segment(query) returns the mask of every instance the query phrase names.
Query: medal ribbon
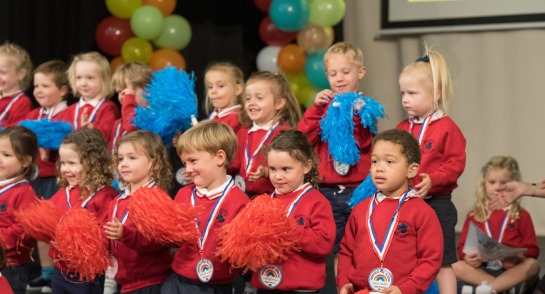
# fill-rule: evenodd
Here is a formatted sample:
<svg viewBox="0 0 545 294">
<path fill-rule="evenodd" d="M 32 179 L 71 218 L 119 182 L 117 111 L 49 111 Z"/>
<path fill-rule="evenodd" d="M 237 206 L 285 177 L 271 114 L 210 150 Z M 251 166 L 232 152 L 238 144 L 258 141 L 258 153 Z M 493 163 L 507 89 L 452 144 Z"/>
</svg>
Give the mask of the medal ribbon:
<svg viewBox="0 0 545 294">
<path fill-rule="evenodd" d="M 234 186 L 234 182 L 232 178 L 231 178 L 216 202 L 208 219 L 205 228 L 204 232 L 201 233 L 201 237 L 199 239 L 199 246 L 201 256 L 205 245 L 210 229 L 212 223 L 220 209 L 222 203 L 226 197 L 227 193 L 225 193 Z M 196 195 L 195 188 L 194 188 L 191 195 L 191 204 L 194 208 L 196 205 L 196 198 L 195 193 Z M 196 225 L 197 231 L 200 231 L 198 225 L 198 220 L 196 217 Z"/>
<path fill-rule="evenodd" d="M 293 211 L 293 210 L 298 203 L 304 195 L 308 193 L 313 187 L 309 184 L 311 183 L 305 183 L 301 189 L 301 191 L 297 197 L 291 202 L 287 209 L 287 212 L 286 217 L 289 217 Z M 275 191 L 271 194 L 271 198 L 274 198 L 276 195 Z"/>
<path fill-rule="evenodd" d="M 82 202 L 81 207 L 86 208 L 87 208 L 88 203 L 93 199 L 100 190 L 104 188 L 104 186 L 100 187 L 99 187 L 95 193 L 91 195 L 85 200 Z M 70 202 L 70 188 L 68 187 L 65 188 L 66 201 L 68 208 L 72 208 L 72 206 Z"/>
<path fill-rule="evenodd" d="M 119 121 L 118 126 L 117 124 L 116 128 L 112 143 L 112 154 L 114 151 L 116 143 L 119 138 L 121 128 L 122 124 L 122 121 Z M 126 132 L 123 132 L 123 136 L 125 133 Z"/>
<path fill-rule="evenodd" d="M 214 111 L 209 115 L 209 119 L 212 119 L 217 116 L 217 117 L 221 118 L 226 116 L 230 114 L 236 112 L 234 111 L 238 109 L 242 106 L 238 105 L 233 105 L 233 106 L 223 109 L 218 112 L 219 111 Z"/>
<path fill-rule="evenodd" d="M 497 241 L 501 243 L 501 242 L 503 238 L 504 232 L 507 226 L 509 219 L 509 215 L 508 211 L 505 211 L 505 214 L 504 219 L 503 219 L 501 228 Z M 485 222 L 485 227 L 487 235 L 491 238 L 493 238 L 489 223 L 487 219 Z"/>
<path fill-rule="evenodd" d="M 279 125 L 279 122 L 276 122 L 267 132 L 258 146 L 250 158 L 249 151 L 248 140 L 250 133 L 248 130 L 248 135 L 246 139 L 245 150 L 245 159 L 246 165 L 245 169 L 246 171 L 246 175 L 248 174 L 252 166 L 252 163 L 255 157 L 260 151 L 264 144 L 272 135 L 276 129 Z"/>
<path fill-rule="evenodd" d="M 370 201 L 368 214 L 367 219 L 367 227 L 370 233 L 370 240 L 372 245 L 375 252 L 379 258 L 381 263 L 381 268 L 385 256 L 388 250 L 393 237 L 394 232 L 397 224 L 397 219 L 398 213 L 402 205 L 403 204 L 412 188 L 410 188 L 400 197 L 398 206 L 391 219 L 389 224 L 385 235 L 383 239 L 382 245 L 379 244 L 372 223 L 372 215 L 375 208 L 377 204 L 377 192 L 375 193 L 374 198 Z"/>
<path fill-rule="evenodd" d="M 8 185 L 1 189 L 0 190 L 0 195 L 5 193 L 6 192 L 7 192 L 13 188 L 22 184 L 28 183 L 28 180 L 22 179 L 24 180 L 20 180 Z"/>
<path fill-rule="evenodd" d="M 56 110 L 57 106 L 61 103 L 57 104 L 51 108 L 47 114 L 47 121 L 51 121 L 52 118 L 55 113 L 56 115 Z M 42 119 L 42 118 L 45 113 L 45 107 L 42 107 L 39 112 L 38 120 Z"/>
<path fill-rule="evenodd" d="M 420 145 L 421 145 L 426 131 L 428 127 L 432 120 L 431 118 L 435 112 L 430 115 L 431 116 L 426 117 L 422 123 L 422 126 L 418 137 L 418 141 Z M 409 133 L 411 133 L 412 135 L 413 127 L 414 127 L 416 118 L 413 118 L 410 122 L 410 126 Z"/>
<path fill-rule="evenodd" d="M 12 105 L 25 93 L 21 92 L 16 95 L 15 96 L 8 104 L 4 110 L 0 115 L 0 121 L 3 121 L 8 112 L 12 106 Z"/>
<path fill-rule="evenodd" d="M 96 114 L 101 107 L 105 101 L 106 100 L 105 98 L 101 100 L 93 110 L 89 118 L 89 122 L 94 122 Z M 76 108 L 74 120 L 74 128 L 77 129 L 78 129 L 79 122 L 78 120 L 80 108 L 82 107 L 83 102 L 80 100 L 77 105 Z"/>
</svg>

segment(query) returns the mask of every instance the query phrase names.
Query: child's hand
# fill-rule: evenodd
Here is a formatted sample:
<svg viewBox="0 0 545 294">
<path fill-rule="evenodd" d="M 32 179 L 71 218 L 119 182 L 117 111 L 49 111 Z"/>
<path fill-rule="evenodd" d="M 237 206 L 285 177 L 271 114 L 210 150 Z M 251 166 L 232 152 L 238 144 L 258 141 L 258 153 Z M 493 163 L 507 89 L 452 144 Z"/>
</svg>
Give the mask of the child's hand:
<svg viewBox="0 0 545 294">
<path fill-rule="evenodd" d="M 253 182 L 257 181 L 261 178 L 267 178 L 268 176 L 268 168 L 267 168 L 263 166 L 259 166 L 255 172 L 249 172 L 247 176 L 249 180 Z"/>
<path fill-rule="evenodd" d="M 41 148 L 38 148 L 39 153 L 40 157 L 41 160 L 45 162 L 47 162 L 49 159 L 49 154 L 50 154 L 49 150 L 45 149 L 40 147 Z"/>
<path fill-rule="evenodd" d="M 401 294 L 402 293 L 398 286 L 390 286 L 386 288 L 385 288 L 380 291 L 380 293 L 399 294 Z"/>
<path fill-rule="evenodd" d="M 362 98 L 357 98 L 355 101 L 354 106 L 354 110 L 357 111 L 358 111 L 365 107 L 366 103 L 365 102 Z"/>
<path fill-rule="evenodd" d="M 422 181 L 418 184 L 413 187 L 416 189 L 418 197 L 423 197 L 427 196 L 428 193 L 431 188 L 432 184 L 431 179 L 428 174 L 422 173 L 420 175 L 422 179 Z"/>
<path fill-rule="evenodd" d="M 107 233 L 107 238 L 111 240 L 117 240 L 121 239 L 123 232 L 123 225 L 118 219 L 114 217 L 114 218 L 111 222 L 107 222 L 107 224 L 102 228 L 104 228 L 106 233 Z"/>
<path fill-rule="evenodd" d="M 316 95 L 315 100 L 315 104 L 323 106 L 327 105 L 331 99 L 333 99 L 335 95 L 331 90 L 327 89 L 321 91 Z"/>
<path fill-rule="evenodd" d="M 469 265 L 474 268 L 478 268 L 481 266 L 482 262 L 481 258 L 479 257 L 477 253 L 470 253 L 472 254 L 467 254 L 465 255 L 463 260 Z"/>
<path fill-rule="evenodd" d="M 340 289 L 339 290 L 339 294 L 352 294 L 354 293 L 354 289 L 353 284 L 349 283 L 350 284 L 346 284 Z"/>
<path fill-rule="evenodd" d="M 90 122 L 88 110 L 84 110 L 81 117 L 80 124 L 82 128 L 94 128 L 93 124 Z"/>
</svg>

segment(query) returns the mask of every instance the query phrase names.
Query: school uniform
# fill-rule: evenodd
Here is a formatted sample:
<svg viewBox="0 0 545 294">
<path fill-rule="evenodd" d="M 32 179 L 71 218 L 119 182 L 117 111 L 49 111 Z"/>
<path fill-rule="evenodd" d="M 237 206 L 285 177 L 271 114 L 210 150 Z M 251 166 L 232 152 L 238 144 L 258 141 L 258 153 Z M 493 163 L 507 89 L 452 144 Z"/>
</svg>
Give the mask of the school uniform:
<svg viewBox="0 0 545 294">
<path fill-rule="evenodd" d="M 8 96 L 0 97 L 0 128 L 4 129 L 9 127 L 18 125 L 21 121 L 25 119 L 26 115 L 32 110 L 32 103 L 29 97 L 27 96 L 21 90 L 21 92 Z"/>
<path fill-rule="evenodd" d="M 0 272 L 0 293 L 7 294 L 12 294 L 14 293 L 11 288 L 5 276 L 3 276 Z"/>
<path fill-rule="evenodd" d="M 209 115 L 209 119 L 217 122 L 226 124 L 232 128 L 236 135 L 238 131 L 241 127 L 241 124 L 239 120 L 239 114 L 241 109 L 241 105 L 236 105 L 223 109 L 220 111 L 214 111 Z"/>
<path fill-rule="evenodd" d="M 78 130 L 82 128 L 81 123 L 82 114 L 87 113 L 90 122 L 93 124 L 94 128 L 98 129 L 108 143 L 112 135 L 112 126 L 119 116 L 119 109 L 112 101 L 106 98 L 98 99 L 94 99 L 86 101 L 80 98 L 80 101 L 69 106 L 67 110 L 66 117 L 69 122 L 72 123 L 74 130 Z"/>
<path fill-rule="evenodd" d="M 125 94 L 124 99 L 121 110 L 121 118 L 117 119 L 114 123 L 111 132 L 111 136 L 109 141 L 109 145 L 112 151 L 114 151 L 116 143 L 126 134 L 130 132 L 138 130 L 138 128 L 134 125 L 133 120 L 135 115 L 135 111 L 138 106 L 136 102 L 135 95 L 131 94 Z"/>
</svg>

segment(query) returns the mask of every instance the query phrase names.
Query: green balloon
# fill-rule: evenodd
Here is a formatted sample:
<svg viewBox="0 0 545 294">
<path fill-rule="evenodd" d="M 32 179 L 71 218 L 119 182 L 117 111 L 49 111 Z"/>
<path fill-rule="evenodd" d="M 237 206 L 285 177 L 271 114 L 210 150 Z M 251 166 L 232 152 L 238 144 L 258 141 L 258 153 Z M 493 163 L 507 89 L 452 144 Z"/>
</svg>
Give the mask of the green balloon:
<svg viewBox="0 0 545 294">
<path fill-rule="evenodd" d="M 171 15 L 164 18 L 164 23 L 161 35 L 156 39 L 154 41 L 155 45 L 161 48 L 166 48 L 176 50 L 180 50 L 186 47 L 191 39 L 192 33 L 191 28 L 189 23 L 186 19 L 181 16 L 177 15 Z"/>
<path fill-rule="evenodd" d="M 308 19 L 309 23 L 321 26 L 331 26 L 335 25 L 340 22 L 343 18 L 345 14 L 346 6 L 344 0 L 313 0 L 309 2 L 310 6 L 310 14 Z"/>
<path fill-rule="evenodd" d="M 142 4 L 142 0 L 106 0 L 106 6 L 109 12 L 113 15 L 121 19 L 129 19 L 137 8 L 139 8 Z"/>
<path fill-rule="evenodd" d="M 153 52 L 152 45 L 148 41 L 141 38 L 135 38 L 133 37 L 125 41 L 121 49 L 121 56 L 125 62 L 133 62 L 137 61 L 147 63 L 149 60 Z"/>
<path fill-rule="evenodd" d="M 145 5 L 147 6 L 142 6 L 135 11 L 131 17 L 130 22 L 131 29 L 136 36 L 147 40 L 151 40 L 159 37 L 162 32 L 163 28 L 164 18 L 162 12 L 157 8 L 153 6 Z"/>
</svg>

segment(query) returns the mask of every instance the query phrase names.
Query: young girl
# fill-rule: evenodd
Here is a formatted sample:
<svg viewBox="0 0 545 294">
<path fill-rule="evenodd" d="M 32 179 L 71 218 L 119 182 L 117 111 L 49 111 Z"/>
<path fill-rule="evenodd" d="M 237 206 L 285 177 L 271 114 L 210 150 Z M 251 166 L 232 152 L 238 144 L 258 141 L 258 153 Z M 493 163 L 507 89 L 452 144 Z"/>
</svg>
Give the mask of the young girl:
<svg viewBox="0 0 545 294">
<path fill-rule="evenodd" d="M 29 179 L 37 172 L 34 162 L 37 155 L 37 140 L 35 134 L 23 127 L 15 126 L 7 128 L 0 132 L 0 243 L 3 247 L 7 256 L 7 266 L 0 272 L 5 276 L 14 292 L 24 294 L 26 290 L 28 277 L 25 265 L 30 255 L 30 249 L 33 245 L 33 241 L 22 237 L 22 229 L 17 223 L 14 216 L 14 211 L 23 210 L 37 200 L 35 193 L 29 183 Z"/>
<path fill-rule="evenodd" d="M 9 294 L 13 294 L 13 292 L 5 276 L 2 276 L 1 272 L 0 273 L 0 292 L 2 293 Z M 0 248 L 0 271 L 4 269 L 6 265 L 6 255 L 4 250 L 1 245 Z"/>
<path fill-rule="evenodd" d="M 63 212 L 73 207 L 80 206 L 87 209 L 99 220 L 106 217 L 108 204 L 118 193 L 109 185 L 112 180 L 111 163 L 111 156 L 106 142 L 98 130 L 86 128 L 73 132 L 64 138 L 59 150 L 59 159 L 57 163 L 58 174 L 58 182 L 61 188 L 50 200 Z M 98 293 L 102 293 L 104 286 L 104 276 L 96 278 L 92 281 L 79 281 L 78 273 L 71 273 L 66 265 L 62 260 L 54 246 L 50 247 L 49 255 L 53 258 L 55 267 L 52 278 L 52 287 L 53 293 Z"/>
<path fill-rule="evenodd" d="M 539 248 L 537 244 L 533 223 L 528 212 L 520 206 L 520 199 L 502 209 L 491 211 L 487 209 L 488 202 L 500 196 L 501 191 L 505 188 L 505 183 L 515 180 L 520 182 L 521 176 L 518 163 L 512 156 L 493 156 L 483 168 L 476 193 L 477 199 L 473 208 L 469 213 L 465 221 L 458 245 L 458 253 L 461 260 L 452 266 L 458 279 L 465 283 L 477 286 L 477 290 L 487 289 L 487 293 L 498 293 L 506 291 L 527 280 L 536 279 L 540 269 L 536 260 L 539 254 Z M 464 253 L 463 249 L 469 227 L 471 221 L 492 238 L 505 245 L 517 248 L 527 248 L 522 256 L 515 256 L 495 261 L 482 262 L 477 253 Z"/>
<path fill-rule="evenodd" d="M 142 186 L 151 187 L 155 186 L 155 189 L 166 189 L 171 185 L 172 174 L 166 149 L 162 143 L 161 138 L 157 135 L 148 131 L 135 131 L 124 136 L 117 144 L 114 156 L 114 164 L 122 180 L 127 186 L 124 192 L 119 195 L 116 201 L 111 201 L 108 209 L 107 222 L 104 227 L 109 241 L 110 252 L 117 262 L 118 267 L 117 272 L 112 272 L 117 282 L 122 285 L 121 292 L 126 293 L 137 291 L 141 293 L 160 293 L 161 285 L 171 273 L 170 267 L 172 260 L 169 247 L 165 247 L 143 236 L 137 229 L 135 225 L 128 217 L 130 212 L 128 206 L 131 194 Z"/>
<path fill-rule="evenodd" d="M 66 66 L 64 62 L 59 60 L 52 60 L 39 65 L 34 72 L 34 96 L 40 105 L 29 113 L 25 118 L 31 120 L 40 120 L 45 119 L 49 121 L 61 121 L 64 113 L 67 107 L 67 102 L 64 100 L 69 91 L 69 86 L 66 74 Z M 56 162 L 58 158 L 58 151 L 39 148 L 38 151 L 37 163 L 39 172 L 38 177 L 32 184 L 35 191 L 38 196 L 45 199 L 51 198 L 57 191 L 59 187 L 56 182 Z M 53 263 L 48 254 L 49 244 L 38 241 L 38 249 L 41 268 L 41 275 L 33 280 L 29 282 L 29 290 L 37 290 L 43 287 L 50 287 L 52 272 L 53 274 Z"/>
<path fill-rule="evenodd" d="M 250 196 L 273 192 L 274 188 L 269 179 L 264 155 L 262 151 L 282 129 L 289 129 L 296 126 L 301 117 L 300 107 L 292 92 L 288 83 L 282 74 L 267 72 L 258 72 L 251 75 L 246 84 L 245 93 L 245 111 L 241 116 L 242 127 L 237 134 L 239 144 L 237 153 L 231 169 L 240 174 L 235 177 L 235 183 Z"/>
<path fill-rule="evenodd" d="M 111 137 L 109 144 L 113 152 L 118 141 L 126 134 L 139 129 L 133 124 L 132 120 L 135 114 L 135 110 L 138 105 L 144 106 L 149 105 L 143 96 L 145 87 L 151 82 L 152 70 L 149 65 L 139 62 L 131 62 L 124 64 L 117 69 L 112 78 L 112 85 L 118 93 L 119 100 L 122 106 L 121 111 L 121 118 L 115 122 L 111 131 Z"/>
<path fill-rule="evenodd" d="M 16 125 L 26 117 L 27 113 L 31 111 L 32 107 L 31 101 L 24 93 L 30 84 L 31 78 L 32 66 L 30 58 L 27 52 L 21 46 L 6 42 L 0 46 L 0 128 L 5 128 Z"/>
<path fill-rule="evenodd" d="M 327 199 L 316 189 L 318 180 L 317 157 L 312 146 L 301 132 L 293 130 L 285 130 L 273 139 L 266 152 L 269 171 L 269 178 L 274 186 L 275 190 L 271 197 L 275 197 L 285 205 L 287 217 L 294 219 L 298 225 L 296 232 L 299 241 L 297 245 L 299 249 L 284 262 L 276 265 L 265 266 L 259 271 L 253 272 L 251 284 L 259 289 L 257 293 L 268 293 L 274 289 L 274 293 L 312 292 L 316 293 L 325 285 L 326 275 L 326 258 L 330 253 L 333 247 L 336 229 L 331 207 Z M 271 280 L 271 272 L 275 272 L 273 276 L 281 278 Z"/>
<path fill-rule="evenodd" d="M 240 68 L 229 62 L 218 62 L 209 65 L 205 71 L 205 87 L 206 91 L 205 110 L 209 115 L 209 119 L 229 125 L 236 134 L 240 128 L 239 114 L 243 103 L 243 99 L 242 95 L 244 88 L 244 83 L 243 74 Z"/>
<path fill-rule="evenodd" d="M 84 128 L 94 128 L 98 129 L 108 143 L 112 135 L 111 131 L 115 121 L 119 116 L 119 111 L 116 105 L 108 99 L 113 92 L 111 81 L 111 75 L 109 62 L 105 57 L 96 52 L 90 52 L 81 54 L 75 56 L 68 70 L 68 78 L 73 93 L 75 97 L 80 97 L 79 101 L 71 105 L 68 109 L 66 115 L 66 121 L 72 123 L 75 131 Z"/>
<path fill-rule="evenodd" d="M 465 150 L 466 141 L 460 129 L 447 114 L 452 98 L 452 86 L 448 67 L 442 55 L 434 51 L 426 50 L 425 56 L 418 59 L 404 68 L 399 78 L 399 83 L 402 96 L 402 105 L 409 115 L 409 119 L 402 121 L 396 128 L 410 132 L 418 141 L 421 147 L 422 157 L 420 167 L 420 174 L 414 180 L 412 184 L 418 196 L 423 198 L 436 212 L 442 227 L 444 239 L 444 251 L 442 268 L 437 276 L 437 280 L 440 292 L 446 294 L 452 294 L 456 292 L 456 280 L 451 265 L 457 261 L 454 229 L 457 221 L 457 211 L 451 199 L 452 192 L 457 186 L 457 180 L 464 170 L 466 157 Z"/>
</svg>

